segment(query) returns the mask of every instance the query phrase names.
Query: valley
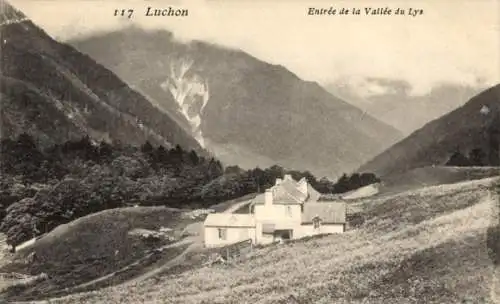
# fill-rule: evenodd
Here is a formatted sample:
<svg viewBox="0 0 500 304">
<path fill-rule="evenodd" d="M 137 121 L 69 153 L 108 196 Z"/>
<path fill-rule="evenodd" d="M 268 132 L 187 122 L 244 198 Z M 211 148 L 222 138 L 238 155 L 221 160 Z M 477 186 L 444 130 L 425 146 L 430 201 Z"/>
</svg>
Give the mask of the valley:
<svg viewBox="0 0 500 304">
<path fill-rule="evenodd" d="M 58 25 L 45 17 L 55 4 L 13 0 L 0 2 L 0 303 L 104 303 L 255 304 L 364 303 L 385 304 L 500 303 L 500 83 L 490 68 L 494 65 L 491 29 L 484 25 L 494 10 L 485 3 L 479 23 L 463 3 L 454 4 L 453 15 L 437 4 L 431 12 L 426 5 L 409 9 L 401 19 L 402 8 L 361 5 L 356 9 L 286 5 L 286 10 L 256 9 L 244 4 L 203 3 L 203 11 L 189 11 L 180 6 L 146 7 L 145 16 L 134 4 L 102 3 L 101 11 L 83 1 L 68 4 L 58 3 Z M 356 18 L 325 17 L 326 15 L 365 15 L 366 26 Z M 480 23 L 481 36 L 468 31 Z M 99 13 L 109 8 L 110 23 Z M 73 14 L 85 10 L 90 20 Z M 453 19 L 460 20 L 461 31 L 455 29 Z M 188 26 L 195 15 L 200 24 Z M 434 26 L 439 15 L 439 32 Z"/>
<path fill-rule="evenodd" d="M 349 173 L 401 138 L 401 134 L 393 128 L 329 93 L 317 83 L 303 80 L 283 66 L 270 64 L 241 51 L 200 41 L 178 42 L 172 32 L 158 30 L 148 31 L 131 26 L 120 31 L 100 34 L 85 39 L 69 41 L 75 48 L 84 53 L 88 54 L 148 97 L 156 105 L 176 120 L 209 151 L 216 154 L 225 165 L 237 164 L 246 169 L 269 166 L 270 162 L 284 167 L 311 171 L 314 175 L 337 179 L 339 172 Z M 121 46 L 117 51 L 103 46 L 111 44 Z M 324 149 L 316 149 L 319 138 Z"/>
</svg>

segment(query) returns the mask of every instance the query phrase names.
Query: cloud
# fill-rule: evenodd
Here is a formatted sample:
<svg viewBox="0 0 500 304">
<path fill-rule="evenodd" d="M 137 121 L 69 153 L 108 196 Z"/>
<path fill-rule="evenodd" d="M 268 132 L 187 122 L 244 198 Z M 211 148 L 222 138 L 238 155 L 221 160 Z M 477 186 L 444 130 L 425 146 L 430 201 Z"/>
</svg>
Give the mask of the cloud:
<svg viewBox="0 0 500 304">
<path fill-rule="evenodd" d="M 112 30 L 134 23 L 150 29 L 163 28 L 173 31 L 176 37 L 182 40 L 199 39 L 241 49 L 265 61 L 285 66 L 302 78 L 323 83 L 333 82 L 343 77 L 366 78 L 374 77 L 406 81 L 412 85 L 411 95 L 424 95 L 434 87 L 444 84 L 461 84 L 474 87 L 492 85 L 500 81 L 500 47 L 498 41 L 500 33 L 500 2 L 496 0 L 476 0 L 439 1 L 421 0 L 410 3 L 400 0 L 388 1 L 386 5 L 392 8 L 422 8 L 425 14 L 417 17 L 401 16 L 307 16 L 308 7 L 375 7 L 374 1 L 341 1 L 312 3 L 308 1 L 267 2 L 246 0 L 234 1 L 95 1 L 11 0 L 11 3 L 23 11 L 50 34 L 62 40 L 99 31 Z M 143 17 L 146 6 L 162 7 L 175 6 L 189 9 L 189 18 Z M 135 10 L 134 19 L 112 17 L 115 8 L 130 8 Z M 380 92 L 383 88 L 373 85 L 366 90 L 373 93 Z"/>
<path fill-rule="evenodd" d="M 367 100 L 368 101 L 370 97 L 372 97 L 389 94 L 396 94 L 397 92 L 396 87 L 395 89 L 394 84 L 389 81 L 384 81 L 380 79 L 376 79 L 356 76 L 347 76 L 336 82 L 337 86 L 343 89 L 347 89 L 350 93 Z"/>
</svg>

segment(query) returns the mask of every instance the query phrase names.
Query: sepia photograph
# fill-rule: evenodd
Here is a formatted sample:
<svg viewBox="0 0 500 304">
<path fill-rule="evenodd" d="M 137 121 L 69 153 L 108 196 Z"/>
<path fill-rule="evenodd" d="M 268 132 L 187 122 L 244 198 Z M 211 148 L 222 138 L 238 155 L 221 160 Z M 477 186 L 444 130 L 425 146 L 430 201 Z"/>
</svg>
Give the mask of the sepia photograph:
<svg viewBox="0 0 500 304">
<path fill-rule="evenodd" d="M 252 1 L 248 0 L 0 0 L 0 303 L 27 303 L 276 304 L 500 304 L 500 0 L 315 0 Z"/>
</svg>

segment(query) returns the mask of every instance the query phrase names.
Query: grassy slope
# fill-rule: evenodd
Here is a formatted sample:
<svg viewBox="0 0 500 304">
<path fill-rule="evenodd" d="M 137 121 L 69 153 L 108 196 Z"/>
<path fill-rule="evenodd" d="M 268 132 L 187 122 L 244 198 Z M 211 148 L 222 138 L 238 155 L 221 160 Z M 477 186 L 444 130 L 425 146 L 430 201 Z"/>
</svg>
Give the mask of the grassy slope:
<svg viewBox="0 0 500 304">
<path fill-rule="evenodd" d="M 493 184 L 498 184 L 498 179 L 494 178 L 457 184 L 432 187 L 359 203 L 364 208 L 365 224 L 359 229 L 344 234 L 258 249 L 253 258 L 234 267 L 215 266 L 192 269 L 181 273 L 148 280 L 132 286 L 124 285 L 58 299 L 53 303 L 105 303 L 137 302 L 160 303 L 278 303 L 292 295 L 301 303 L 361 303 L 366 299 L 370 303 L 458 303 L 467 298 L 484 303 L 493 303 L 489 297 L 493 274 L 493 263 L 487 249 L 487 229 L 499 221 L 493 214 L 498 214 L 498 197 L 491 190 Z"/>
<path fill-rule="evenodd" d="M 433 165 L 441 165 L 446 163 L 451 155 L 458 147 L 462 153 L 468 153 L 475 148 L 479 148 L 487 154 L 489 159 L 488 164 L 498 164 L 498 147 L 500 140 L 500 102 L 500 83 L 475 96 L 462 106 L 437 119 L 428 123 L 359 168 L 360 172 L 372 172 L 380 176 L 406 171 L 416 168 Z M 486 116 L 482 110 L 485 105 L 490 111 Z"/>
<path fill-rule="evenodd" d="M 244 201 L 247 201 L 252 199 L 256 197 L 258 193 L 253 193 L 231 200 L 230 200 L 214 205 L 209 208 L 212 209 L 216 212 L 223 212 L 232 207 Z"/>
<path fill-rule="evenodd" d="M 496 167 L 454 167 L 438 166 L 432 167 L 428 166 L 428 167 L 417 168 L 403 173 L 386 175 L 381 178 L 383 182 L 379 190 L 380 190 L 379 195 L 384 195 L 398 193 L 404 191 L 413 190 L 429 186 L 434 186 L 442 184 L 448 184 L 471 180 L 476 180 L 500 175 L 500 168 Z"/>
<path fill-rule="evenodd" d="M 40 295 L 57 294 L 59 290 L 75 286 L 121 269 L 126 266 L 144 257 L 149 250 L 163 245 L 164 243 L 146 244 L 135 236 L 131 236 L 127 233 L 133 228 L 158 229 L 162 226 L 172 228 L 180 235 L 185 226 L 193 220 L 180 219 L 181 210 L 162 207 L 140 207 L 136 208 L 125 208 L 108 210 L 84 217 L 60 226 L 42 238 L 29 250 L 19 252 L 17 256 L 18 261 L 34 250 L 37 254 L 38 260 L 29 267 L 16 262 L 1 268 L 0 272 L 13 272 L 37 274 L 44 272 L 48 274 L 51 279 L 38 284 L 21 292 L 12 289 L 9 294 L 24 298 Z M 186 247 L 185 246 L 165 250 L 162 254 L 153 256 L 142 264 L 150 264 L 158 261 L 162 262 L 166 256 L 174 256 Z M 135 268 L 129 271 L 130 276 L 141 272 Z M 113 278 L 109 283 L 116 283 L 117 278 Z M 147 265 L 143 265 L 142 270 L 146 270 Z"/>
</svg>

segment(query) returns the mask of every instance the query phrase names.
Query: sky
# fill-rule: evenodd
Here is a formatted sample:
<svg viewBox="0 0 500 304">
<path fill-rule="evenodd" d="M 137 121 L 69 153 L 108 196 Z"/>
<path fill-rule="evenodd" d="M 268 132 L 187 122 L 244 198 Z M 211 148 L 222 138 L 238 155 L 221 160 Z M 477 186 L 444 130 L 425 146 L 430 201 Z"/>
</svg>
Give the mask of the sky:
<svg viewBox="0 0 500 304">
<path fill-rule="evenodd" d="M 183 41 L 199 39 L 243 50 L 260 59 L 275 64 L 281 64 L 304 79 L 325 84 L 342 80 L 351 84 L 364 83 L 370 77 L 408 81 L 411 86 L 413 95 L 426 95 L 432 88 L 444 83 L 483 87 L 500 83 L 500 0 L 423 0 L 411 1 L 378 0 L 364 1 L 360 0 L 340 1 L 270 0 L 192 0 L 188 1 L 150 0 L 119 1 L 99 0 L 72 1 L 46 0 L 10 0 L 11 4 L 21 10 L 38 25 L 59 41 L 104 31 L 114 30 L 134 24 L 147 28 L 164 28 L 172 31 L 177 38 Z M 415 17 L 407 16 L 396 16 L 364 15 L 364 8 L 384 8 L 423 9 L 423 14 Z M 143 14 L 148 6 L 159 8 L 188 8 L 189 17 L 147 17 Z M 361 15 L 338 15 L 308 16 L 308 8 L 331 8 L 338 10 L 342 8 L 361 8 Z M 134 8 L 134 15 L 131 19 L 112 16 L 116 8 Z M 382 94 L 388 89 L 372 83 L 364 87 L 366 94 Z"/>
</svg>

